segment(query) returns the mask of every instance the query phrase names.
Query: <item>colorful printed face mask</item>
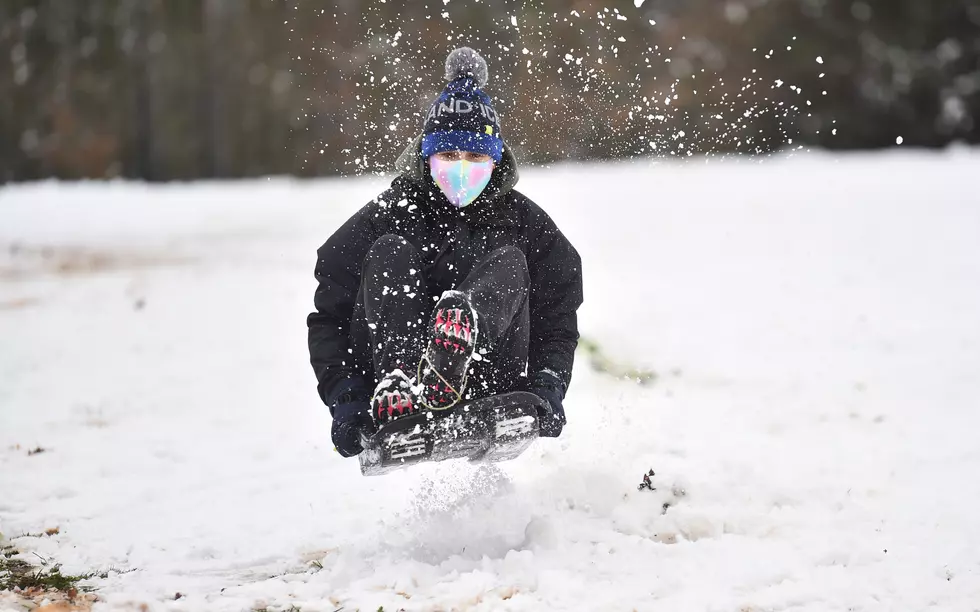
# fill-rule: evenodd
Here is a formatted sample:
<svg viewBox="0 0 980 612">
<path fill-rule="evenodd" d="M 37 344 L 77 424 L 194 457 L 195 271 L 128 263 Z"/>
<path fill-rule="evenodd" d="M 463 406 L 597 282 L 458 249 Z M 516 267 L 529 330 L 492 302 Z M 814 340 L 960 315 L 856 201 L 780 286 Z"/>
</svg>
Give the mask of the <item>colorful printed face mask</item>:
<svg viewBox="0 0 980 612">
<path fill-rule="evenodd" d="M 441 160 L 433 155 L 430 159 L 431 177 L 452 204 L 459 208 L 465 207 L 474 201 L 482 192 L 490 181 L 494 166 L 492 159 L 485 162 L 472 162 L 464 160 L 448 161 Z"/>
</svg>

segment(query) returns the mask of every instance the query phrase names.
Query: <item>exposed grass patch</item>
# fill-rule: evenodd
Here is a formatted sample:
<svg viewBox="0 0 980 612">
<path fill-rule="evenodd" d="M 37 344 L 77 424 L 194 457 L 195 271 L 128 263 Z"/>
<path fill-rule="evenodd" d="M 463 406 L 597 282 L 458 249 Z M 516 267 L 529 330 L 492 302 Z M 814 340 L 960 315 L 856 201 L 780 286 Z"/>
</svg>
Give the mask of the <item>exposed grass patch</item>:
<svg viewBox="0 0 980 612">
<path fill-rule="evenodd" d="M 90 610 L 92 605 L 98 598 L 93 592 L 96 588 L 83 582 L 97 578 L 106 579 L 112 573 L 120 574 L 135 570 L 120 570 L 110 567 L 103 571 L 96 571 L 79 574 L 64 573 L 60 564 L 54 564 L 36 553 L 32 553 L 42 562 L 37 566 L 29 556 L 8 541 L 3 539 L 0 533 L 0 593 L 7 592 L 12 593 L 17 601 L 32 610 L 43 602 L 54 603 L 62 607 L 56 609 L 74 612 L 84 612 Z M 41 537 L 57 535 L 61 531 L 57 528 L 51 528 L 42 533 L 34 534 L 24 534 L 17 537 Z"/>
<path fill-rule="evenodd" d="M 606 354 L 602 347 L 596 340 L 584 337 L 579 340 L 578 349 L 586 355 L 589 365 L 594 371 L 611 376 L 617 379 L 632 382 L 645 386 L 653 384 L 659 376 L 653 370 L 641 368 L 615 361 Z"/>
<path fill-rule="evenodd" d="M 91 591 L 93 587 L 83 586 L 81 582 L 97 577 L 108 577 L 108 571 L 101 574 L 95 572 L 77 575 L 62 573 L 60 564 L 35 566 L 25 560 L 22 553 L 12 545 L 4 544 L 0 550 L 0 591 L 8 590 L 13 591 L 17 590 L 24 591 L 34 590 L 55 591 L 66 594 Z"/>
</svg>

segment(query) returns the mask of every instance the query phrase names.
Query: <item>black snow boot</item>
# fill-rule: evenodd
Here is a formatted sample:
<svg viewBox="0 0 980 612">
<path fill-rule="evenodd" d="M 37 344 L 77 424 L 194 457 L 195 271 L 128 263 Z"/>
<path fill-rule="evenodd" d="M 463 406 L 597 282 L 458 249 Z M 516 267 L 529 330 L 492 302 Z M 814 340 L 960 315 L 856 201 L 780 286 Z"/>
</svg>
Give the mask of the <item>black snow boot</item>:
<svg viewBox="0 0 980 612">
<path fill-rule="evenodd" d="M 468 369 L 475 353 L 478 332 L 477 315 L 468 299 L 462 292 L 453 290 L 444 293 L 436 306 L 430 321 L 431 338 L 418 367 L 417 379 L 420 386 L 420 401 L 424 407 L 434 410 L 443 410 L 451 408 L 461 401 L 466 388 Z"/>
<path fill-rule="evenodd" d="M 394 419 L 416 413 L 421 409 L 411 381 L 400 369 L 396 369 L 384 377 L 375 389 L 371 402 L 373 416 L 376 423 L 379 427 Z"/>
</svg>

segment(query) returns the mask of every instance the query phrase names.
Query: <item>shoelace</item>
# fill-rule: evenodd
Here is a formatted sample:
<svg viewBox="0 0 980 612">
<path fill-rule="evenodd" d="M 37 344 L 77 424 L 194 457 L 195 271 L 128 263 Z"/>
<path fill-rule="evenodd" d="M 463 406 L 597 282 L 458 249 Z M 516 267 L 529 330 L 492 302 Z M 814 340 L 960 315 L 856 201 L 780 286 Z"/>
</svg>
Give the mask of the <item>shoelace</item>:
<svg viewBox="0 0 980 612">
<path fill-rule="evenodd" d="M 419 401 L 428 408 L 434 410 L 446 410 L 455 406 L 463 399 L 461 393 L 447 381 L 445 377 L 437 370 L 424 353 L 418 365 L 416 381 L 422 381 L 422 376 L 423 364 L 427 363 L 429 368 L 435 373 L 445 386 L 446 389 L 451 391 L 455 395 L 455 399 L 450 404 L 436 408 L 428 403 L 424 396 L 420 397 Z M 465 389 L 468 375 L 468 370 L 463 373 L 461 385 Z"/>
</svg>

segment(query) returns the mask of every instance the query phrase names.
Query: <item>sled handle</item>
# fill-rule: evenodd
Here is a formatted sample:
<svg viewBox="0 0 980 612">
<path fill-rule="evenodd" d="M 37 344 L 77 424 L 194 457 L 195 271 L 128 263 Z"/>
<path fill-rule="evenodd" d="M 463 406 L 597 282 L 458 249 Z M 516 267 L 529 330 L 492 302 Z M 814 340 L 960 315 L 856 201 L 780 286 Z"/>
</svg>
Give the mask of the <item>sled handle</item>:
<svg viewBox="0 0 980 612">
<path fill-rule="evenodd" d="M 549 416 L 554 416 L 554 411 L 549 401 L 532 392 L 526 392 L 537 400 L 535 403 L 537 410 L 545 412 Z"/>
</svg>

